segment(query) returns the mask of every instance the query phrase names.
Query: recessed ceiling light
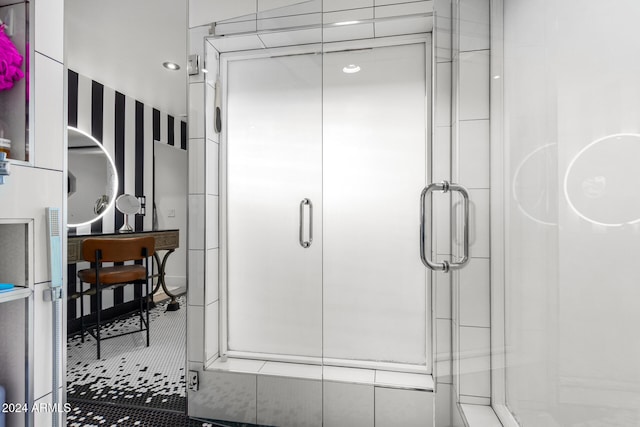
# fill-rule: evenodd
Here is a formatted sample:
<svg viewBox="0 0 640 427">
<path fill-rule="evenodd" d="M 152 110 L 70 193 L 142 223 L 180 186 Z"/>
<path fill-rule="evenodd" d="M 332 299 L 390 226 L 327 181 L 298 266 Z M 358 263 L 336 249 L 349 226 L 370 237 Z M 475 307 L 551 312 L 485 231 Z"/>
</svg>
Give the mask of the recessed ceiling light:
<svg viewBox="0 0 640 427">
<path fill-rule="evenodd" d="M 173 62 L 167 61 L 162 64 L 165 68 L 166 68 L 170 70 L 179 70 L 180 68 L 180 66 Z"/>
<path fill-rule="evenodd" d="M 350 74 L 359 72 L 361 69 L 360 67 L 354 64 L 350 64 L 350 65 L 344 67 L 342 71 L 345 73 Z"/>
</svg>

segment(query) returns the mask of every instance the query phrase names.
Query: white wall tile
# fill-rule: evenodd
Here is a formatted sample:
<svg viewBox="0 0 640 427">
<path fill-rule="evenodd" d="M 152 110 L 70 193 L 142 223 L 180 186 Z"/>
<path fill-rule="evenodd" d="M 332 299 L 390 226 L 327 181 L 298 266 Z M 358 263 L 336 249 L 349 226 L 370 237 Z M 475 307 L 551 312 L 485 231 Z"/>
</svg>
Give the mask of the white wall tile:
<svg viewBox="0 0 640 427">
<path fill-rule="evenodd" d="M 459 403 L 461 404 L 465 404 L 478 405 L 488 406 L 492 403 L 490 397 L 484 397 L 464 395 L 460 395 L 459 399 Z"/>
<path fill-rule="evenodd" d="M 490 397 L 490 328 L 467 327 L 461 326 L 459 330 L 460 336 L 460 394 L 465 395 L 481 397 Z"/>
<path fill-rule="evenodd" d="M 258 12 L 261 12 L 274 9 L 281 8 L 301 3 L 303 3 L 308 0 L 259 0 L 257 3 Z"/>
<path fill-rule="evenodd" d="M 34 405 L 36 405 L 36 408 L 40 408 L 42 409 L 33 410 L 33 425 L 36 427 L 49 427 L 53 425 L 53 417 L 55 413 L 60 419 L 60 424 L 58 425 L 63 425 L 62 421 L 63 409 L 59 410 L 61 411 L 57 413 L 47 409 L 51 407 L 53 402 L 52 398 L 53 396 L 51 392 L 45 396 L 34 400 Z M 59 388 L 59 393 L 62 394 L 63 389 Z"/>
<path fill-rule="evenodd" d="M 446 427 L 451 426 L 451 415 L 452 407 L 451 409 L 452 402 L 451 398 L 452 392 L 452 387 L 448 384 L 439 384 L 434 397 L 435 399 L 435 410 L 434 427 Z"/>
<path fill-rule="evenodd" d="M 190 139 L 188 153 L 189 159 L 188 174 L 189 178 L 188 187 L 189 194 L 204 194 L 205 190 L 205 176 L 206 170 L 205 143 L 205 139 Z"/>
<path fill-rule="evenodd" d="M 436 58 L 436 62 L 447 62 L 452 60 L 451 47 L 452 39 L 451 35 L 452 25 L 452 20 L 451 16 L 452 12 L 451 7 L 451 0 L 434 0 L 434 41 Z"/>
<path fill-rule="evenodd" d="M 207 249 L 206 265 L 207 267 L 206 276 L 206 291 L 205 289 L 206 297 L 206 305 L 218 300 L 219 296 L 219 249 Z"/>
<path fill-rule="evenodd" d="M 470 425 L 480 425 L 484 427 L 499 427 L 503 426 L 490 406 L 462 404 L 461 409 Z"/>
<path fill-rule="evenodd" d="M 322 21 L 322 16 L 319 12 L 314 14 L 308 14 L 289 16 L 284 16 L 271 18 L 267 18 L 258 20 L 257 25 L 258 31 L 279 30 L 283 29 L 307 26 L 316 25 L 320 24 Z"/>
<path fill-rule="evenodd" d="M 218 332 L 219 330 L 219 302 L 214 302 L 214 303 L 207 305 L 205 309 L 205 322 L 204 326 L 205 330 L 205 360 L 209 360 L 218 354 L 219 350 Z"/>
<path fill-rule="evenodd" d="M 190 392 L 188 396 L 188 412 L 191 417 L 198 417 L 222 420 L 230 420 L 238 422 L 256 424 L 256 395 L 257 381 L 255 375 L 209 371 L 202 371 L 200 375 L 200 389 L 196 392 Z"/>
<path fill-rule="evenodd" d="M 460 65 L 459 74 L 459 104 L 458 108 L 459 116 L 459 120 L 466 120 L 489 119 L 489 51 L 484 51 L 461 52 L 459 56 Z"/>
<path fill-rule="evenodd" d="M 205 195 L 189 195 L 189 227 L 189 249 L 204 249 L 205 241 Z"/>
<path fill-rule="evenodd" d="M 371 385 L 365 385 L 349 384 L 325 381 L 323 385 L 323 425 L 330 427 L 332 426 L 369 427 L 374 427 L 374 387 Z"/>
<path fill-rule="evenodd" d="M 453 379 L 452 370 L 453 366 L 452 359 L 448 359 L 450 360 L 446 360 L 435 362 L 435 371 L 437 376 L 436 381 L 438 385 L 445 384 L 449 384 L 449 385 L 453 383 Z"/>
<path fill-rule="evenodd" d="M 375 387 L 375 427 L 395 427 L 399 426 L 408 427 L 422 427 L 432 425 L 433 419 L 433 415 L 434 393 L 423 391 L 403 390 Z"/>
<path fill-rule="evenodd" d="M 353 40 L 369 38 L 374 38 L 374 25 L 370 23 L 363 24 L 359 24 L 340 26 L 323 28 L 323 42 L 331 42 L 347 40 Z"/>
<path fill-rule="evenodd" d="M 405 18 L 395 20 L 375 22 L 375 37 L 384 37 L 398 35 L 422 33 L 431 32 L 433 28 L 433 18 L 430 16 L 423 16 L 425 17 Z"/>
<path fill-rule="evenodd" d="M 435 128 L 432 153 L 433 159 L 433 171 L 433 182 L 438 182 L 451 179 L 451 126 L 439 126 Z"/>
<path fill-rule="evenodd" d="M 206 193 L 212 195 L 219 195 L 219 146 L 217 143 L 207 140 L 206 153 Z"/>
<path fill-rule="evenodd" d="M 328 24 L 346 22 L 362 20 L 369 19 L 373 19 L 374 15 L 374 11 L 373 7 L 361 6 L 365 8 L 346 10 L 341 10 L 343 11 L 324 13 L 322 16 L 323 24 Z M 363 3 L 371 2 L 372 4 L 372 0 L 367 0 Z M 323 7 L 327 7 L 324 4 Z M 361 0 L 357 0 L 361 2 Z"/>
<path fill-rule="evenodd" d="M 375 4 L 373 0 L 322 0 L 322 8 L 324 12 L 328 12 L 341 10 L 362 8 L 371 7 Z"/>
<path fill-rule="evenodd" d="M 314 380 L 305 380 L 265 376 L 258 376 L 257 424 L 274 425 L 285 427 L 317 427 L 322 426 L 322 382 Z"/>
<path fill-rule="evenodd" d="M 467 266 L 460 270 L 460 309 L 459 320 L 461 325 L 466 326 L 490 327 L 490 260 L 482 258 L 472 258 Z"/>
<path fill-rule="evenodd" d="M 188 291 L 187 296 L 189 305 L 202 305 L 205 300 L 205 250 L 188 250 Z"/>
<path fill-rule="evenodd" d="M 469 190 L 469 234 L 470 256 L 486 258 L 490 257 L 489 202 L 489 198 L 490 194 L 488 189 L 477 189 L 473 190 Z M 463 234 L 464 227 L 462 223 L 463 209 L 462 198 L 458 195 L 453 195 L 453 209 L 452 216 L 459 224 L 452 229 L 452 243 L 453 241 L 452 253 L 457 254 L 461 256 L 462 252 Z"/>
<path fill-rule="evenodd" d="M 259 19 L 270 18 L 275 17 L 297 15 L 315 13 L 322 12 L 322 6 L 321 2 L 316 0 L 317 1 L 304 1 L 290 6 L 268 10 L 261 10 L 258 15 Z M 259 10 L 261 7 L 259 4 L 258 6 Z"/>
<path fill-rule="evenodd" d="M 452 315 L 451 309 L 452 287 L 451 274 L 440 272 L 435 273 L 436 299 L 436 317 L 439 319 L 451 319 Z M 442 262 L 449 259 L 449 255 L 440 255 L 436 257 L 436 262 Z"/>
<path fill-rule="evenodd" d="M 187 309 L 187 355 L 188 361 L 195 362 L 204 362 L 204 307 L 200 306 L 188 306 Z"/>
<path fill-rule="evenodd" d="M 189 138 L 205 138 L 205 106 L 204 102 L 205 96 L 205 84 L 201 82 L 189 84 L 189 105 L 188 132 Z"/>
<path fill-rule="evenodd" d="M 453 404 L 452 411 L 452 427 L 464 427 L 466 426 L 463 420 L 460 407 L 456 404 Z M 455 396 L 455 392 L 454 390 L 452 401 L 454 402 L 456 401 Z"/>
<path fill-rule="evenodd" d="M 63 193 L 62 188 L 64 176 L 62 172 L 22 166 L 12 165 L 11 170 L 11 175 L 7 177 L 4 185 L 0 185 L 0 200 L 19 201 L 19 203 L 0 203 L 0 218 L 34 218 L 34 269 L 35 283 L 40 283 L 50 281 L 46 237 L 46 229 L 45 206 L 62 208 Z M 28 193 L 29 197 L 25 197 Z"/>
<path fill-rule="evenodd" d="M 469 51 L 486 49 L 490 49 L 490 11 L 489 0 L 460 0 L 459 5 L 460 15 L 460 33 L 459 35 L 460 51 Z"/>
<path fill-rule="evenodd" d="M 451 253 L 451 193 L 434 192 L 432 196 L 433 204 L 433 211 L 435 215 L 433 222 L 433 233 L 435 234 L 436 244 L 435 251 L 436 249 L 438 255 Z M 443 179 L 435 180 L 434 178 L 433 182 L 441 182 Z"/>
<path fill-rule="evenodd" d="M 207 368 L 210 369 L 233 372 L 248 373 L 257 374 L 261 369 L 264 366 L 265 362 L 260 360 L 240 359 L 227 358 L 224 362 L 220 357 L 212 364 Z"/>
<path fill-rule="evenodd" d="M 434 385 L 432 375 L 397 372 L 376 370 L 376 376 L 375 385 L 378 386 L 398 388 L 416 389 L 423 390 L 434 390 Z"/>
<path fill-rule="evenodd" d="M 375 377 L 376 371 L 371 369 L 349 368 L 333 366 L 323 366 L 323 378 L 325 381 L 340 382 L 344 382 L 358 384 L 369 384 L 373 385 L 375 382 Z"/>
<path fill-rule="evenodd" d="M 375 14 L 376 18 L 392 17 L 432 12 L 433 8 L 433 1 L 417 1 L 409 2 L 403 1 L 375 0 Z"/>
<path fill-rule="evenodd" d="M 57 61 L 62 64 L 65 59 L 64 56 L 64 0 L 49 0 L 47 1 L 38 1 L 33 3 L 36 23 L 35 28 L 35 50 Z M 62 84 L 63 80 L 50 76 L 46 82 L 58 82 Z"/>
<path fill-rule="evenodd" d="M 475 189 L 477 190 L 469 190 L 470 204 L 470 257 L 483 257 L 488 258 L 490 255 L 490 190 Z"/>
<path fill-rule="evenodd" d="M 256 13 L 256 0 L 237 0 L 230 2 L 217 1 L 213 2 L 209 0 L 189 0 L 189 27 L 191 28 L 203 25 L 207 25 L 211 23 L 249 14 Z"/>
<path fill-rule="evenodd" d="M 269 361 L 264 364 L 260 371 L 260 374 L 285 377 L 298 378 L 304 378 L 312 380 L 318 380 L 322 379 L 322 367 L 318 365 L 311 365 L 296 363 L 286 363 Z"/>
<path fill-rule="evenodd" d="M 276 47 L 296 45 L 305 44 L 318 43 L 322 41 L 322 28 L 311 28 L 313 29 L 308 29 L 293 31 L 266 33 L 261 35 L 261 39 L 266 47 Z"/>
<path fill-rule="evenodd" d="M 458 157 L 459 178 L 458 182 L 469 189 L 478 188 L 489 188 L 490 184 L 490 159 L 489 120 L 459 121 L 459 136 L 457 153 Z"/>
<path fill-rule="evenodd" d="M 34 355 L 38 356 L 39 362 L 33 364 L 34 372 L 34 399 L 39 399 L 52 391 L 52 341 L 51 337 L 52 331 L 52 303 L 44 301 L 43 296 L 43 291 L 49 287 L 49 283 L 36 285 L 34 292 L 34 317 L 33 321 L 34 341 Z"/>
<path fill-rule="evenodd" d="M 228 22 L 220 23 L 216 24 L 215 29 L 215 36 L 229 35 L 241 33 L 256 32 L 257 30 L 257 24 L 256 15 L 254 14 L 249 16 L 254 19 L 250 19 L 234 22 Z"/>
<path fill-rule="evenodd" d="M 64 68 L 62 64 L 36 52 L 35 57 L 35 77 L 34 81 L 36 96 L 32 97 L 35 107 L 35 145 L 34 150 L 35 166 L 62 171 L 65 152 L 64 148 L 64 133 L 65 129 L 64 114 L 64 90 L 63 86 L 64 78 Z"/>
<path fill-rule="evenodd" d="M 218 233 L 218 217 L 219 213 L 218 211 L 219 197 L 215 196 L 207 195 L 207 201 L 206 212 L 207 218 L 206 222 L 207 240 L 206 244 L 208 249 L 214 249 L 219 246 Z"/>
<path fill-rule="evenodd" d="M 435 360 L 438 361 L 447 360 L 451 358 L 452 334 L 452 324 L 451 320 L 447 319 L 436 319 L 436 353 Z"/>
<path fill-rule="evenodd" d="M 451 119 L 452 85 L 452 63 L 448 62 L 436 63 L 436 86 L 435 109 L 435 127 L 446 126 L 451 126 Z"/>
</svg>

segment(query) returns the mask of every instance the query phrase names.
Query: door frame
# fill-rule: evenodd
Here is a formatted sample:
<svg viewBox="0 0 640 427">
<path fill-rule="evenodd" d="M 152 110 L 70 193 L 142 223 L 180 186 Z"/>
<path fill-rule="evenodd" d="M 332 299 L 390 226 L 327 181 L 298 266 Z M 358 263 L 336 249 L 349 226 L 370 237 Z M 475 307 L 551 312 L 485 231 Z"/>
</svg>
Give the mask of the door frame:
<svg viewBox="0 0 640 427">
<path fill-rule="evenodd" d="M 228 244 L 227 155 L 227 121 L 226 108 L 228 100 L 227 86 L 229 62 L 250 59 L 335 52 L 397 46 L 412 44 L 424 44 L 425 52 L 425 85 L 428 96 L 425 97 L 426 153 L 427 151 L 425 185 L 432 181 L 432 135 L 433 112 L 432 108 L 434 52 L 431 33 L 387 37 L 376 39 L 369 39 L 300 45 L 219 53 L 219 82 L 221 86 L 221 104 L 223 113 L 222 128 L 220 134 L 219 157 L 219 283 L 219 292 L 218 355 L 224 360 L 229 356 L 228 341 L 228 260 L 227 252 Z M 426 365 L 415 370 L 416 373 L 432 374 L 435 354 L 435 294 L 434 276 L 429 270 L 426 275 L 426 339 Z M 320 365 L 323 365 L 323 358 L 296 356 L 268 355 L 270 354 L 233 352 L 233 358 L 248 358 Z M 350 366 L 368 369 L 372 367 L 371 363 L 354 361 Z M 392 365 L 388 364 L 388 370 L 402 370 Z M 420 201 L 416 198 L 416 217 Z M 210 361 L 205 361 L 206 368 Z"/>
</svg>

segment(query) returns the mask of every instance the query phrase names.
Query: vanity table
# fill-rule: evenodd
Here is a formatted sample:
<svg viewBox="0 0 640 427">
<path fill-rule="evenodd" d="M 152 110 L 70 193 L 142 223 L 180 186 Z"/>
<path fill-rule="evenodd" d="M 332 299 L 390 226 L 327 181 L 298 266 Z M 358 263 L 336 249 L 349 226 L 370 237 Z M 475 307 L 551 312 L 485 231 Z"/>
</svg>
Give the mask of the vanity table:
<svg viewBox="0 0 640 427">
<path fill-rule="evenodd" d="M 167 306 L 167 311 L 175 311 L 179 309 L 179 304 L 175 296 L 167 289 L 165 281 L 165 268 L 168 257 L 179 245 L 179 230 L 164 230 L 102 234 L 89 234 L 68 236 L 68 250 L 67 256 L 68 264 L 74 264 L 82 261 L 82 241 L 88 238 L 125 238 L 134 237 L 151 236 L 155 238 L 155 251 L 154 256 L 159 270 L 151 277 L 157 277 L 158 281 L 153 290 L 152 295 L 156 293 L 161 286 L 165 294 L 172 299 Z M 157 251 L 167 251 L 161 259 Z"/>
</svg>

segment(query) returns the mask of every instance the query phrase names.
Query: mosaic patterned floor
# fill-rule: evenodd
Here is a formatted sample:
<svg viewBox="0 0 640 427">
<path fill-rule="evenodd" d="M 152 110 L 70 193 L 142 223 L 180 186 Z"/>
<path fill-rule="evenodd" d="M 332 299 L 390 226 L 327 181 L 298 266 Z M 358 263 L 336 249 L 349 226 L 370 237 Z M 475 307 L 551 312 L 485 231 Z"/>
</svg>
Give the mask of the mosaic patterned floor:
<svg viewBox="0 0 640 427">
<path fill-rule="evenodd" d="M 127 408 L 120 406 L 101 403 L 93 403 L 82 401 L 72 401 L 71 411 L 67 415 L 67 427 L 182 427 L 245 427 L 245 424 L 223 423 L 190 419 L 185 415 L 172 412 L 134 408 Z"/>
<path fill-rule="evenodd" d="M 185 374 L 186 328 L 186 299 L 182 296 L 179 300 L 182 309 L 166 313 L 166 303 L 160 303 L 150 311 L 150 346 L 146 348 L 146 336 L 144 332 L 137 333 L 102 341 L 102 359 L 96 360 L 96 340 L 85 334 L 85 343 L 81 342 L 80 334 L 69 337 L 67 343 L 67 374 L 68 400 L 72 403 L 78 400 L 86 402 L 100 402 L 144 408 L 153 408 L 184 413 L 186 406 Z M 102 330 L 106 336 L 139 328 L 139 318 L 135 316 L 112 323 Z"/>
</svg>

